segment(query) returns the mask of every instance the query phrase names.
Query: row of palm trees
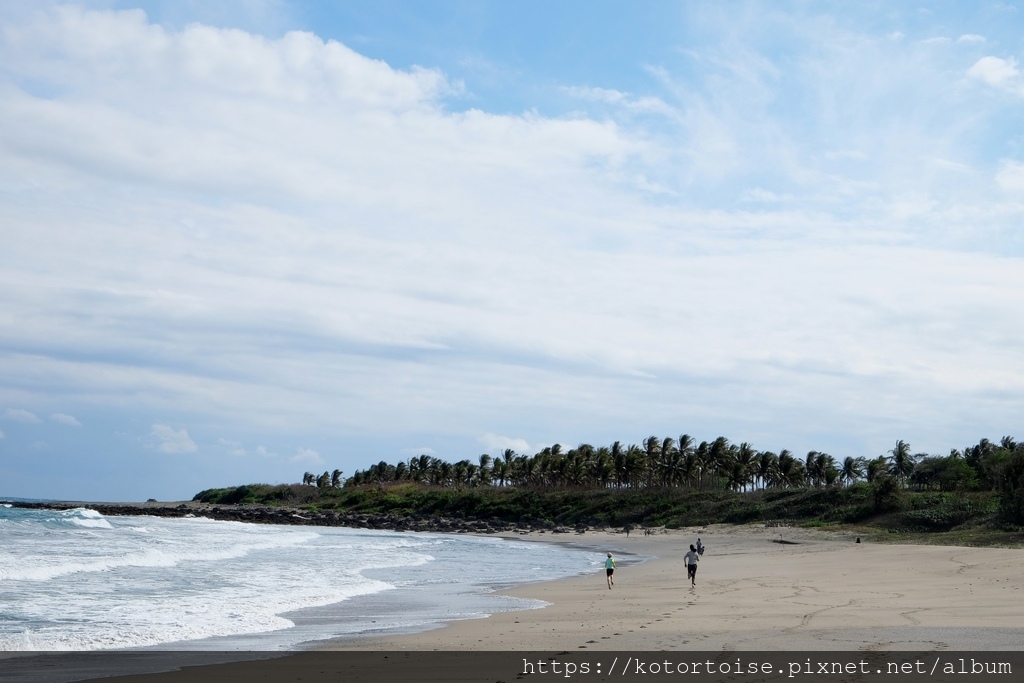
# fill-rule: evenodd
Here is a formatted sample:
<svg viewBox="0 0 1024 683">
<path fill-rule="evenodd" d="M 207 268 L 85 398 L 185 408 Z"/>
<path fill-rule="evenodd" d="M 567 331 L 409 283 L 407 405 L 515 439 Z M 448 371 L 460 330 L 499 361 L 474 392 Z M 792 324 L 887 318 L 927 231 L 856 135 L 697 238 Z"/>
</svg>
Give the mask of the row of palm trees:
<svg viewBox="0 0 1024 683">
<path fill-rule="evenodd" d="M 309 472 L 304 472 L 302 483 L 305 485 L 314 485 L 318 488 L 341 488 L 345 482 L 342 480 L 343 470 L 336 469 L 331 472 L 326 471 L 322 474 L 318 476 Z"/>
<path fill-rule="evenodd" d="M 507 449 L 498 457 L 482 454 L 476 462 L 465 459 L 454 463 L 424 454 L 392 465 L 383 461 L 359 471 L 345 482 L 346 486 L 410 480 L 444 487 L 507 486 L 542 488 L 681 488 L 744 491 L 756 489 L 848 486 L 862 479 L 871 482 L 881 477 L 893 477 L 901 487 L 934 488 L 947 485 L 937 472 L 958 471 L 984 472 L 983 466 L 997 452 L 1018 448 L 1012 437 L 1005 437 L 998 447 L 987 439 L 942 458 L 914 453 L 905 441 L 897 441 L 893 449 L 873 459 L 846 457 L 840 461 L 826 453 L 811 450 L 803 459 L 784 449 L 778 453 L 757 450 L 748 443 L 732 444 L 724 437 L 696 444 L 692 436 L 683 433 L 679 438 L 650 436 L 639 445 L 624 446 L 619 440 L 608 446 L 596 447 L 585 443 L 567 451 L 557 444 L 530 456 Z M 960 470 L 935 466 L 951 459 L 960 462 Z M 337 486 L 337 478 L 330 485 Z"/>
</svg>

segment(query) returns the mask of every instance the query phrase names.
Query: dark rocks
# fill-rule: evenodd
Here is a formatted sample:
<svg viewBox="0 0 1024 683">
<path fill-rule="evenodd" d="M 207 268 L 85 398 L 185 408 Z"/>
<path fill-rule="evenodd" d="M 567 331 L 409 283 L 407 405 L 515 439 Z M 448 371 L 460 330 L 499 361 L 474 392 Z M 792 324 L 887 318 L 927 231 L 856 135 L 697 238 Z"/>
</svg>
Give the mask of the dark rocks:
<svg viewBox="0 0 1024 683">
<path fill-rule="evenodd" d="M 65 510 L 83 507 L 94 510 L 105 516 L 130 516 L 141 515 L 173 518 L 188 517 L 202 517 L 225 521 L 235 521 L 248 523 L 311 526 L 335 526 L 381 530 L 412 531 L 442 533 L 467 533 L 488 534 L 502 532 L 523 532 L 549 529 L 556 533 L 582 533 L 580 528 L 559 527 L 538 518 L 527 525 L 511 523 L 495 518 L 485 520 L 476 518 L 468 519 L 429 516 L 420 514 L 406 516 L 387 514 L 371 514 L 329 510 L 323 511 L 261 505 L 232 505 L 191 502 L 177 504 L 67 502 L 39 503 L 11 502 L 12 506 L 21 508 Z"/>
</svg>

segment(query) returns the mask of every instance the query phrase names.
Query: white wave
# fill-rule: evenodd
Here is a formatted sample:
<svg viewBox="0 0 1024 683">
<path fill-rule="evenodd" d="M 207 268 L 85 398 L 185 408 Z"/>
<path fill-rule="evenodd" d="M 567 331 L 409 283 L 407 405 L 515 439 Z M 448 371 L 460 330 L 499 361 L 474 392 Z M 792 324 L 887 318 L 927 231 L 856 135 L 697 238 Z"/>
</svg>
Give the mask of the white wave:
<svg viewBox="0 0 1024 683">
<path fill-rule="evenodd" d="M 63 513 L 62 518 L 66 521 L 77 526 L 92 528 L 112 529 L 113 528 L 109 521 L 100 513 L 94 510 L 86 508 L 74 508 Z"/>
<path fill-rule="evenodd" d="M 25 556 L 17 566 L 9 563 L 0 563 L 0 581 L 46 581 L 74 574 L 110 571 L 124 568 L 173 567 L 182 563 L 219 561 L 243 557 L 252 552 L 300 544 L 318 536 L 314 534 L 298 534 L 291 537 L 282 538 L 275 541 L 249 544 L 237 543 L 224 547 L 213 546 L 204 549 L 194 544 L 183 545 L 173 549 L 149 548 L 136 552 L 88 561 L 74 560 L 68 561 L 64 558 L 47 555 Z"/>
<path fill-rule="evenodd" d="M 41 601 L 33 607 L 37 612 L 63 614 L 68 611 L 77 614 L 74 620 L 62 619 L 59 629 L 48 626 L 5 637 L 0 634 L 0 651 L 36 650 L 40 651 L 91 650 L 148 646 L 230 635 L 263 633 L 293 627 L 293 622 L 279 615 L 287 611 L 336 603 L 360 595 L 375 593 L 394 588 L 390 584 L 349 573 L 347 582 L 335 583 L 324 577 L 296 575 L 292 583 L 267 575 L 247 585 L 183 595 L 177 594 L 160 596 L 158 603 L 145 596 L 129 597 L 118 603 L 94 606 L 86 596 L 68 596 L 58 604 L 53 601 Z"/>
<path fill-rule="evenodd" d="M 84 508 L 66 513 L 31 513 L 24 522 L 0 528 L 0 602 L 11 619 L 0 622 L 0 651 L 85 650 L 163 645 L 180 641 L 280 631 L 294 625 L 282 615 L 301 609 L 342 603 L 353 597 L 404 588 L 442 599 L 451 589 L 436 590 L 433 586 L 462 583 L 490 590 L 487 585 L 551 578 L 589 567 L 576 559 L 570 565 L 535 544 L 518 545 L 496 539 L 455 538 L 449 536 L 251 524 L 205 519 L 168 519 L 145 517 L 109 517 Z M 107 521 L 112 528 L 84 528 L 74 521 Z M 306 625 L 280 638 L 309 638 Z M 451 604 L 438 602 L 438 614 L 451 612 Z M 324 612 L 344 615 L 344 606 Z"/>
</svg>

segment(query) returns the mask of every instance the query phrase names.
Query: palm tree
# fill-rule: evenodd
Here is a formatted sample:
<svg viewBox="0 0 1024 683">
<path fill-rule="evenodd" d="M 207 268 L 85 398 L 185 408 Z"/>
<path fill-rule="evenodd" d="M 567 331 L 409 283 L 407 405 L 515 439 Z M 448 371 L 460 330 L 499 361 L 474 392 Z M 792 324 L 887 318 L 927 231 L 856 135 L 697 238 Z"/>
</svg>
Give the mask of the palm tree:
<svg viewBox="0 0 1024 683">
<path fill-rule="evenodd" d="M 702 441 L 695 451 L 695 467 L 698 484 L 698 489 L 703 490 L 705 483 L 706 474 L 709 472 L 712 466 L 710 446 L 707 441 Z"/>
<path fill-rule="evenodd" d="M 647 478 L 646 485 L 649 487 L 653 486 L 655 477 L 658 470 L 658 460 L 661 448 L 661 441 L 657 436 L 652 435 L 643 440 L 644 453 L 645 457 Z"/>
<path fill-rule="evenodd" d="M 911 454 L 909 444 L 899 439 L 894 448 L 890 452 L 891 456 L 890 460 L 889 469 L 890 473 L 894 475 L 898 482 L 903 485 L 905 481 L 913 471 L 915 463 L 915 457 Z"/>
<path fill-rule="evenodd" d="M 779 479 L 781 487 L 792 488 L 801 487 L 807 483 L 808 475 L 806 469 L 801 461 L 792 455 L 788 449 L 783 449 L 779 454 L 778 459 Z"/>
<path fill-rule="evenodd" d="M 766 488 L 776 482 L 779 476 L 778 465 L 779 467 L 779 460 L 777 455 L 769 451 L 763 451 L 758 456 L 756 460 L 756 475 L 758 483 L 762 489 Z"/>
<path fill-rule="evenodd" d="M 817 463 L 817 458 L 818 452 L 813 450 L 808 452 L 805 461 L 805 466 L 808 482 L 813 487 L 818 488 L 822 479 L 823 473 L 818 470 Z"/>
<path fill-rule="evenodd" d="M 685 479 L 686 473 L 686 457 L 677 449 L 673 448 L 662 465 L 663 478 L 662 485 L 669 487 L 678 487 L 682 485 Z"/>
<path fill-rule="evenodd" d="M 628 483 L 628 474 L 626 464 L 626 457 L 624 449 L 619 441 L 615 441 L 612 445 L 610 451 L 610 455 L 615 481 L 616 487 L 620 488 Z"/>
<path fill-rule="evenodd" d="M 756 450 L 747 442 L 743 442 L 736 451 L 733 467 L 733 478 L 744 491 L 750 480 L 750 476 L 753 465 L 757 456 Z M 737 488 L 733 490 L 741 490 Z"/>
<path fill-rule="evenodd" d="M 477 482 L 481 485 L 486 485 L 490 484 L 492 473 L 491 462 L 492 464 L 492 457 L 488 454 L 481 454 L 479 457 L 479 468 L 477 472 Z"/>
<path fill-rule="evenodd" d="M 431 465 L 431 459 L 429 455 L 423 454 L 411 459 L 411 463 L 413 462 L 416 464 L 414 472 L 412 468 L 409 469 L 413 472 L 413 479 L 418 482 L 429 480 L 430 469 Z"/>
<path fill-rule="evenodd" d="M 335 469 L 331 474 L 331 488 L 341 488 L 341 477 L 343 473 L 340 469 Z"/>
<path fill-rule="evenodd" d="M 313 485 L 315 481 L 316 476 L 309 472 L 304 472 L 302 483 L 305 485 Z"/>
<path fill-rule="evenodd" d="M 678 453 L 676 446 L 675 438 L 667 437 L 662 440 L 659 448 L 658 457 L 658 461 L 659 469 L 658 476 L 660 480 L 660 485 L 665 486 L 670 486 L 672 477 L 673 476 L 671 463 L 674 455 Z"/>
<path fill-rule="evenodd" d="M 847 487 L 857 480 L 864 476 L 864 462 L 863 458 L 855 458 L 848 456 L 843 459 L 842 467 L 840 471 L 840 479 L 844 482 Z"/>
<path fill-rule="evenodd" d="M 732 449 L 728 441 L 725 437 L 720 436 L 713 441 L 709 448 L 708 458 L 709 462 L 708 466 L 710 471 L 716 478 L 721 477 L 728 477 L 731 470 L 732 453 Z"/>
<path fill-rule="evenodd" d="M 819 453 L 816 459 L 816 470 L 821 473 L 823 487 L 831 487 L 839 480 L 839 472 L 834 459 L 831 455 L 824 453 Z"/>
<path fill-rule="evenodd" d="M 571 487 L 580 488 L 585 484 L 587 472 L 587 460 L 585 455 L 578 450 L 572 450 L 566 459 L 565 468 L 565 480 Z"/>
<path fill-rule="evenodd" d="M 692 487 L 699 477 L 699 461 L 695 450 L 691 448 L 687 452 L 680 451 L 683 463 L 682 466 L 682 472 L 683 484 L 688 487 Z"/>
<path fill-rule="evenodd" d="M 625 451 L 625 481 L 627 487 L 636 488 L 641 485 L 646 464 L 644 451 L 640 447 L 635 444 L 630 444 Z"/>
<path fill-rule="evenodd" d="M 807 477 L 811 484 L 816 488 L 821 488 L 829 486 L 838 479 L 839 472 L 835 465 L 834 458 L 830 455 L 816 451 L 810 451 L 807 456 L 806 463 Z"/>
<path fill-rule="evenodd" d="M 866 479 L 868 483 L 873 483 L 883 475 L 887 473 L 886 460 L 885 456 L 878 456 L 878 457 L 867 462 L 865 470 Z"/>
<path fill-rule="evenodd" d="M 614 470 L 611 451 L 608 447 L 602 446 L 596 450 L 593 458 L 591 459 L 589 477 L 592 483 L 602 488 L 608 488 L 613 476 Z"/>
<path fill-rule="evenodd" d="M 454 469 L 452 464 L 446 461 L 440 460 L 437 470 L 437 479 L 439 484 L 446 486 L 453 481 L 453 473 Z"/>
</svg>

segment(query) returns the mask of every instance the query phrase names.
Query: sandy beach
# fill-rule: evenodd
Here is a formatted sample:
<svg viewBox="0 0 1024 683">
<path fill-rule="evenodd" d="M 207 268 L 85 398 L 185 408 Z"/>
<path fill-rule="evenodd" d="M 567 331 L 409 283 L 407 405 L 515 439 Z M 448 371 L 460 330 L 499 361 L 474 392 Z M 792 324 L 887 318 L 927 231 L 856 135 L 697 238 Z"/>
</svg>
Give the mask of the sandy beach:
<svg viewBox="0 0 1024 683">
<path fill-rule="evenodd" d="M 856 543 L 853 536 L 792 528 L 716 526 L 656 533 L 652 535 L 595 532 L 573 537 L 534 533 L 514 538 L 583 545 L 610 550 L 619 560 L 614 589 L 607 589 L 603 570 L 591 576 L 520 587 L 507 593 L 551 603 L 545 609 L 492 615 L 485 619 L 463 621 L 423 633 L 383 638 L 363 638 L 331 644 L 332 649 L 375 650 L 737 650 L 1024 650 L 1024 550 Z M 689 587 L 682 557 L 699 534 L 707 549 L 699 565 L 696 588 Z M 653 558 L 632 564 L 624 553 Z"/>
<path fill-rule="evenodd" d="M 670 652 L 729 657 L 729 653 L 773 654 L 827 652 L 886 657 L 915 652 L 943 653 L 1024 651 L 1024 550 L 856 543 L 854 536 L 805 529 L 715 526 L 642 535 L 605 532 L 509 535 L 519 540 L 569 544 L 611 551 L 618 559 L 614 588 L 607 588 L 603 570 L 592 575 L 518 587 L 505 592 L 550 603 L 542 609 L 494 614 L 486 618 L 454 622 L 426 632 L 331 642 L 318 652 L 299 653 L 265 661 L 190 667 L 177 671 L 103 679 L 111 683 L 258 682 L 350 680 L 441 681 L 499 680 L 480 668 L 497 667 L 500 661 L 472 651 L 498 652 L 504 672 L 515 671 L 525 658 L 545 654 L 576 656 L 587 653 Z M 688 584 L 681 557 L 699 534 L 707 549 L 699 565 L 696 588 Z M 467 657 L 484 656 L 479 665 Z"/>
</svg>

